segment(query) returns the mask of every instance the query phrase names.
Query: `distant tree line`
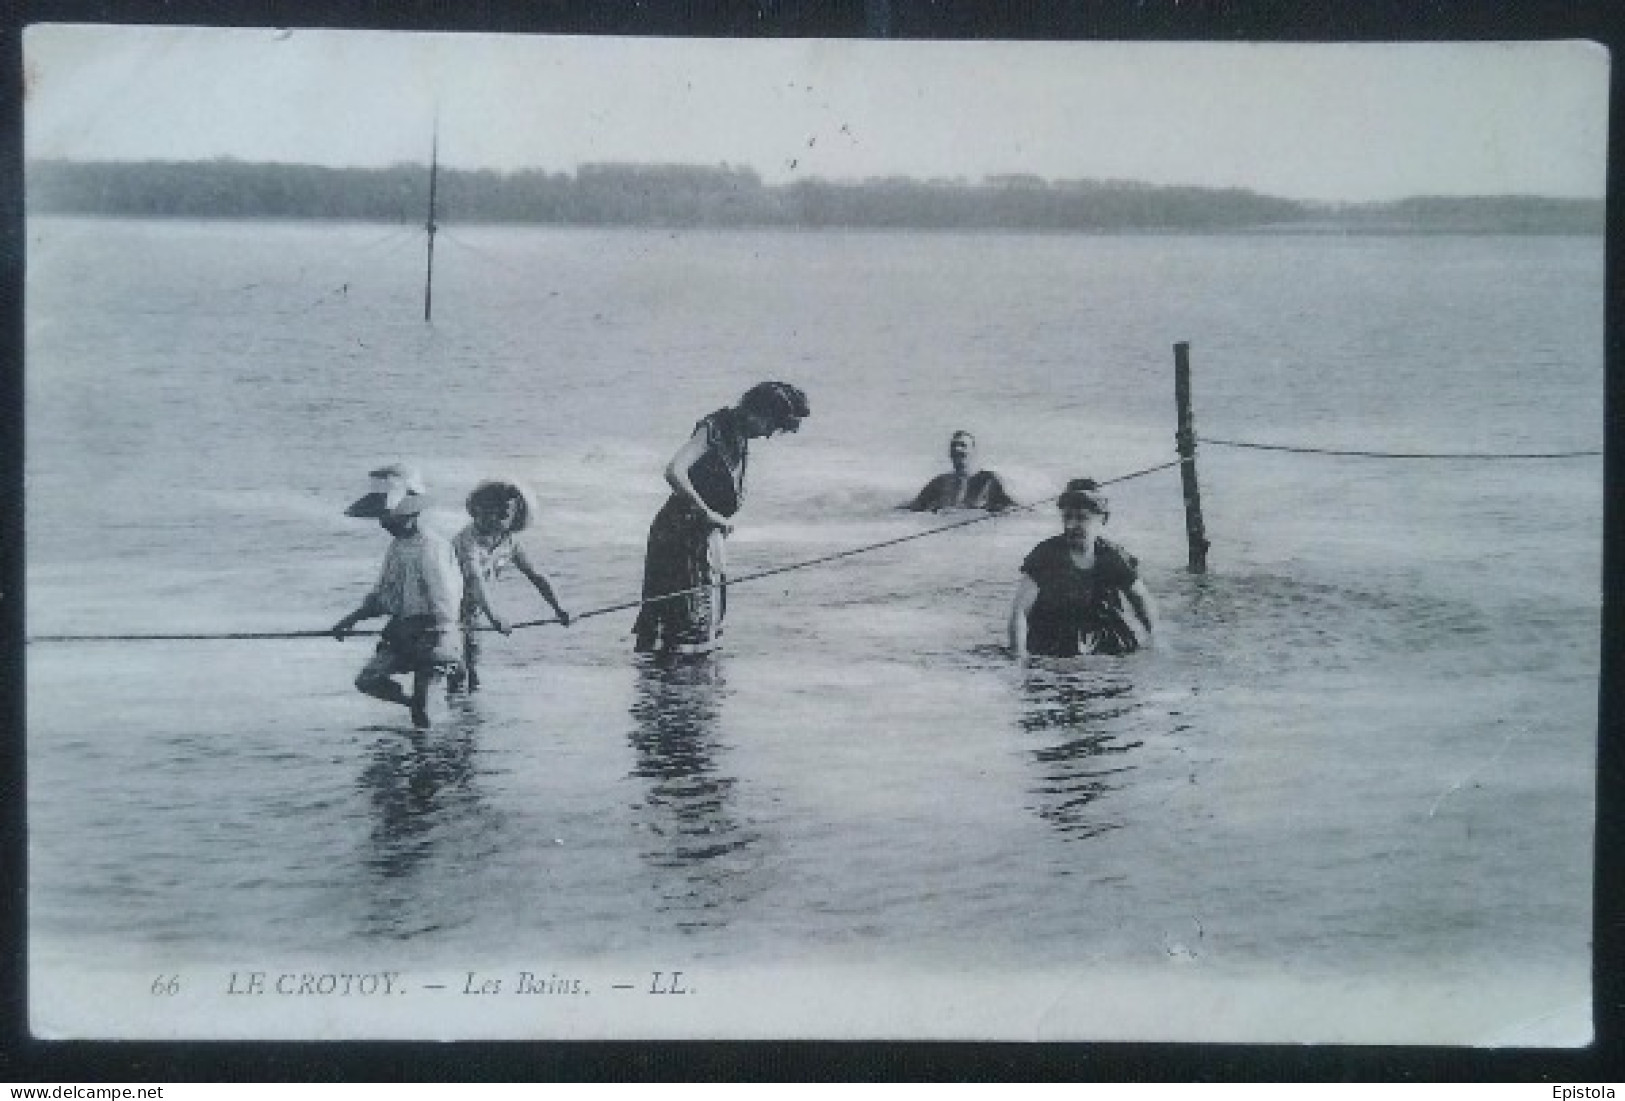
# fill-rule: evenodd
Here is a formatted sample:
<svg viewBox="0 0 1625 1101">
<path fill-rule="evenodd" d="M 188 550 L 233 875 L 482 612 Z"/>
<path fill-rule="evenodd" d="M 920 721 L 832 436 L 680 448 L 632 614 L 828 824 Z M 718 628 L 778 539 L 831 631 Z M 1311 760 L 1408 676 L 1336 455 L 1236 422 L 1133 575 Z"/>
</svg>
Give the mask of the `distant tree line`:
<svg viewBox="0 0 1625 1101">
<path fill-rule="evenodd" d="M 589 225 L 929 228 L 1083 231 L 1214 231 L 1270 229 L 1283 231 L 1602 233 L 1603 202 L 1518 196 L 1413 199 L 1377 204 L 1313 204 L 1236 189 L 1156 186 L 1130 181 L 1048 181 L 1032 175 L 994 176 L 976 182 L 889 177 L 849 183 L 810 179 L 769 186 L 750 168 L 731 166 L 585 164 L 574 175 L 533 170 L 506 172 L 440 169 L 435 214 L 440 223 L 526 223 Z M 419 223 L 427 218 L 429 174 L 424 165 L 404 164 L 378 169 L 251 163 L 223 159 L 205 162 L 30 162 L 25 170 L 27 210 L 35 214 L 135 217 L 333 219 Z"/>
</svg>

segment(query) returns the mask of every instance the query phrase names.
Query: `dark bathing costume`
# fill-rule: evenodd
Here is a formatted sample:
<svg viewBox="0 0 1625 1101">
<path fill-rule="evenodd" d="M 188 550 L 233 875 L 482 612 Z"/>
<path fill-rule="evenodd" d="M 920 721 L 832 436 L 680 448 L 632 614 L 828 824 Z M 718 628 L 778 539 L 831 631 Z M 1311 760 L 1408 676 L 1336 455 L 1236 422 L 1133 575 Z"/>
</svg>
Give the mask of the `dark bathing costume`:
<svg viewBox="0 0 1625 1101">
<path fill-rule="evenodd" d="M 962 479 L 957 473 L 949 472 L 932 479 L 909 506 L 914 512 L 950 508 L 986 509 L 997 512 L 1012 507 L 1015 502 L 1009 497 L 995 472 L 988 470 L 980 470 Z"/>
<path fill-rule="evenodd" d="M 1037 582 L 1039 592 L 1027 620 L 1027 649 L 1031 655 L 1069 657 L 1082 653 L 1125 654 L 1139 649 L 1144 628 L 1128 599 L 1128 590 L 1137 582 L 1137 560 L 1115 544 L 1098 536 L 1095 542 L 1095 568 L 1080 570 L 1072 561 L 1064 535 L 1057 535 L 1038 544 L 1024 560 L 1020 570 Z"/>
<path fill-rule="evenodd" d="M 674 491 L 654 518 L 648 535 L 642 599 L 680 592 L 684 595 L 642 605 L 634 629 L 637 651 L 684 646 L 703 646 L 719 633 L 726 610 L 725 573 L 713 566 L 710 553 L 712 527 L 705 514 L 683 495 Z M 707 449 L 688 471 L 695 492 L 718 514 L 731 518 L 741 504 L 749 444 L 739 412 L 725 407 L 699 420 L 694 431 L 705 431 Z M 714 609 L 710 586 L 721 585 L 720 600 Z"/>
</svg>

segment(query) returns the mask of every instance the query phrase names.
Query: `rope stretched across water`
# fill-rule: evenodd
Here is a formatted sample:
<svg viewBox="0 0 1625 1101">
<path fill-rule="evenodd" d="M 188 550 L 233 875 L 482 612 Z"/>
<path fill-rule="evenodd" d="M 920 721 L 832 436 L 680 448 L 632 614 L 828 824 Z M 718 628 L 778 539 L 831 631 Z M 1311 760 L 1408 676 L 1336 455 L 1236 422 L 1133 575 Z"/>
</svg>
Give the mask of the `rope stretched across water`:
<svg viewBox="0 0 1625 1101">
<path fill-rule="evenodd" d="M 1055 496 L 1028 504 L 1014 506 L 999 513 L 984 513 L 970 518 L 893 538 L 743 575 L 726 581 L 728 585 L 736 585 L 844 559 L 982 523 L 1016 512 L 1028 511 L 1054 502 Z M 257 632 L 162 634 L 60 634 L 31 636 L 29 642 L 241 640 L 267 640 L 333 638 L 331 629 L 281 632 Z M 636 599 L 585 611 L 571 617 L 571 623 L 638 607 L 643 604 L 681 598 L 703 590 L 704 585 L 647 598 Z M 1101 486 L 1121 483 L 1180 465 L 1185 459 L 1177 459 L 1100 482 Z M 557 617 L 512 623 L 511 630 L 561 623 Z M 382 632 L 375 630 L 346 631 L 346 636 L 375 636 Z M 476 627 L 481 631 L 493 631 L 492 627 Z"/>
<path fill-rule="evenodd" d="M 1014 506 L 997 513 L 986 513 L 952 523 L 909 534 L 731 578 L 726 583 L 731 586 L 828 563 L 997 519 L 1014 512 L 1027 511 L 1050 503 L 1058 498 L 1052 497 L 1030 504 Z M 696 587 L 592 610 L 573 617 L 572 621 L 634 608 L 644 604 L 680 598 L 701 591 L 705 586 Z M 1183 460 L 1178 459 L 1101 482 L 1101 486 L 1114 484 L 1180 465 Z M 513 624 L 514 629 L 558 622 L 555 617 Z"/>
<path fill-rule="evenodd" d="M 1395 459 L 1479 460 L 1522 460 L 1563 459 L 1599 456 L 1604 453 L 1600 450 L 1588 450 L 1532 453 L 1472 452 L 1395 452 L 1368 450 L 1336 449 L 1301 446 L 1266 444 L 1228 440 L 1199 436 L 1198 441 L 1205 444 L 1300 454 L 1316 454 L 1351 457 Z"/>
</svg>

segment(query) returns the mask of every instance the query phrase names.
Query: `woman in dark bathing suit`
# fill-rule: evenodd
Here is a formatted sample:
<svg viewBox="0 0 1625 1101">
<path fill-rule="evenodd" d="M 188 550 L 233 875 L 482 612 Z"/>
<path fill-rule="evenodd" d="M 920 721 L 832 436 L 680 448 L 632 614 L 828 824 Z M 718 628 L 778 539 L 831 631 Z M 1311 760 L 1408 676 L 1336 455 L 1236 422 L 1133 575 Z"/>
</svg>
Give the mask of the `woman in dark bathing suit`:
<svg viewBox="0 0 1625 1101">
<path fill-rule="evenodd" d="M 1092 479 L 1074 479 L 1058 500 L 1064 533 L 1039 543 L 1022 563 L 1022 581 L 1012 605 L 1008 626 L 1011 651 L 1018 657 L 1033 655 L 1067 657 L 1090 653 L 1125 654 L 1151 644 L 1156 615 L 1151 597 L 1138 575 L 1136 558 L 1097 533 L 1109 516 L 1108 501 Z"/>
<path fill-rule="evenodd" d="M 681 447 L 666 468 L 665 477 L 674 492 L 652 521 L 648 541 L 640 611 L 634 629 L 637 650 L 698 653 L 713 649 L 726 611 L 725 537 L 733 528 L 731 520 L 742 502 L 750 439 L 797 431 L 810 409 L 803 391 L 784 382 L 762 382 L 745 393 L 736 407 L 717 410 L 699 421 L 690 440 Z"/>
</svg>

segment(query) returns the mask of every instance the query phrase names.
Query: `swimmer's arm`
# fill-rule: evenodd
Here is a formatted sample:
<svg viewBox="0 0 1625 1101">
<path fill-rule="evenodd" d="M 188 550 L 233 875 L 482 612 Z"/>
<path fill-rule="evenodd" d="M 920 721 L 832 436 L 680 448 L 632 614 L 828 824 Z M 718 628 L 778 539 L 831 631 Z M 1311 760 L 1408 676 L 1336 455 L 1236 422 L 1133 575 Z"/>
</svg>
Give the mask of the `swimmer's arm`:
<svg viewBox="0 0 1625 1101">
<path fill-rule="evenodd" d="M 516 544 L 513 559 L 515 567 L 526 577 L 550 606 L 562 625 L 569 626 L 572 617 L 562 606 L 556 597 L 554 589 L 548 577 L 534 566 L 523 549 Z"/>
<path fill-rule="evenodd" d="M 338 621 L 330 630 L 335 637 L 341 638 L 360 621 L 385 614 L 377 593 L 375 590 L 368 593 L 358 608 Z"/>
<path fill-rule="evenodd" d="M 710 508 L 693 486 L 689 476 L 689 469 L 708 451 L 709 445 L 704 428 L 698 430 L 678 451 L 667 466 L 665 472 L 666 480 L 673 490 L 692 501 L 706 516 L 711 524 L 727 532 L 732 530 L 732 525 L 727 519 Z"/>
<path fill-rule="evenodd" d="M 1039 592 L 1038 586 L 1031 576 L 1023 575 L 1018 589 L 1011 606 L 1008 623 L 1008 637 L 1011 654 L 1018 659 L 1026 658 L 1026 646 L 1028 619 Z"/>
<path fill-rule="evenodd" d="M 936 511 L 936 502 L 941 498 L 937 488 L 941 477 L 931 479 L 913 500 L 894 506 L 899 510 L 922 511 Z"/>
<path fill-rule="evenodd" d="M 1146 641 L 1148 645 L 1154 645 L 1158 634 L 1157 625 L 1158 617 L 1154 600 L 1142 580 L 1136 579 L 1134 583 L 1127 591 L 1129 601 L 1137 615 L 1146 626 L 1149 637 Z"/>
<path fill-rule="evenodd" d="M 994 512 L 1001 512 L 1016 507 L 1018 502 L 1010 496 L 997 474 L 991 474 L 991 483 L 988 496 L 987 509 Z"/>
</svg>

